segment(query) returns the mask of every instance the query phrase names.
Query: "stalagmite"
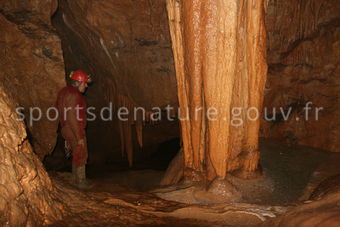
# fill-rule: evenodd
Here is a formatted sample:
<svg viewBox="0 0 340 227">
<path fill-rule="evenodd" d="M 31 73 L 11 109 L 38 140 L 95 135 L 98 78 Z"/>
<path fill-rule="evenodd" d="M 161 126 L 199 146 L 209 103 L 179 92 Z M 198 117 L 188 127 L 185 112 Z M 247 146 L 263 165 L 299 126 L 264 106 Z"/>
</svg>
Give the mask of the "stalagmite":
<svg viewBox="0 0 340 227">
<path fill-rule="evenodd" d="M 251 177 L 258 168 L 259 155 L 258 148 L 259 118 L 261 110 L 267 67 L 265 57 L 266 50 L 265 43 L 266 37 L 264 23 L 264 0 L 233 0 L 229 1 L 217 0 L 187 0 L 183 1 L 167 0 L 167 7 L 175 62 L 179 102 L 181 110 L 180 115 L 181 120 L 188 116 L 189 120 L 182 120 L 181 123 L 185 168 L 184 176 L 192 180 L 198 180 L 205 178 L 212 180 L 216 178 L 223 179 L 231 172 L 245 178 Z"/>
</svg>

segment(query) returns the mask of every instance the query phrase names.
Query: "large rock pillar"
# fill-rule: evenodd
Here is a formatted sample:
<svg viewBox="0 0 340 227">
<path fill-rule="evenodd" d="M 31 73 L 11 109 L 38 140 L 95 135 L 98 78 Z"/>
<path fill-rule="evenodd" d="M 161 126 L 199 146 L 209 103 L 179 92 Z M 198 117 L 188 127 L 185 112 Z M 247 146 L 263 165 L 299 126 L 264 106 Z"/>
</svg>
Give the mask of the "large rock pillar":
<svg viewBox="0 0 340 227">
<path fill-rule="evenodd" d="M 228 172 L 233 172 L 247 178 L 249 174 L 257 170 L 259 158 L 258 145 L 259 123 L 263 98 L 263 94 L 267 71 L 265 42 L 266 36 L 264 21 L 264 0 L 167 0 L 167 6 L 176 70 L 181 123 L 185 170 L 184 175 L 191 180 L 225 178 Z"/>
</svg>

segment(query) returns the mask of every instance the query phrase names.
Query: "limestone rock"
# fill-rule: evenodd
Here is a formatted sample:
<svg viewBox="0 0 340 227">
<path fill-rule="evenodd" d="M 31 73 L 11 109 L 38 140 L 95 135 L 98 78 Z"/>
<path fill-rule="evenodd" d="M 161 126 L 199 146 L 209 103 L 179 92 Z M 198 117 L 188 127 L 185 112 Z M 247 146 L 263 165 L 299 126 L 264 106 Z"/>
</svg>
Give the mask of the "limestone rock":
<svg viewBox="0 0 340 227">
<path fill-rule="evenodd" d="M 168 104 L 176 108 L 177 104 L 176 83 L 166 9 L 165 0 L 117 0 L 101 1 L 89 0 L 85 1 L 77 0 L 73 1 L 59 0 L 59 9 L 54 17 L 53 23 L 62 39 L 66 72 L 79 68 L 93 74 L 94 83 L 86 93 L 88 105 L 99 109 L 104 106 L 109 106 L 112 102 L 115 109 L 122 107 L 127 108 L 133 113 L 135 107 L 145 108 L 148 112 L 154 107 L 165 108 Z M 94 122 L 101 130 L 94 133 L 89 132 L 89 137 L 100 134 L 107 135 L 96 139 L 92 144 L 96 144 L 93 148 L 97 148 L 96 157 L 105 156 L 104 152 L 108 152 L 108 147 L 120 147 L 122 152 L 128 158 L 129 166 L 133 164 L 134 130 L 136 128 L 138 144 L 143 145 L 142 132 L 143 121 L 130 119 L 126 122 L 118 121 L 101 123 Z M 100 157 L 95 159 L 100 163 Z M 119 137 L 122 139 L 113 139 Z"/>
<path fill-rule="evenodd" d="M 315 188 L 310 197 L 310 200 L 319 200 L 330 194 L 338 192 L 340 193 L 340 174 L 336 175 L 335 175 L 328 178 L 323 181 Z"/>
<path fill-rule="evenodd" d="M 181 109 L 181 129 L 184 157 L 184 167 L 202 173 L 209 181 L 218 177 L 225 178 L 227 173 L 239 169 L 254 171 L 258 168 L 258 163 L 260 156 L 258 152 L 258 139 L 260 123 L 258 116 L 247 117 L 246 111 L 251 108 L 262 109 L 263 94 L 267 71 L 267 65 L 265 59 L 266 52 L 265 45 L 266 35 L 264 23 L 264 1 L 198 1 L 192 0 L 184 1 L 168 0 L 167 4 L 176 71 L 179 104 Z M 238 119 L 239 124 L 235 122 L 235 114 Z M 214 113 L 212 118 L 211 109 Z"/>
<path fill-rule="evenodd" d="M 339 217 L 340 209 L 339 205 L 340 201 L 340 193 L 334 193 L 326 198 L 315 202 L 311 202 L 307 204 L 301 205 L 291 210 L 285 214 L 279 217 L 269 220 L 265 222 L 259 226 L 278 227 L 303 226 L 310 226 L 308 227 L 317 226 L 339 226 L 340 222 L 340 215 Z"/>
<path fill-rule="evenodd" d="M 268 64 L 269 68 L 264 105 L 268 110 L 268 118 L 275 117 L 275 121 L 262 121 L 263 136 L 280 139 L 290 144 L 305 145 L 330 151 L 339 152 L 340 122 L 339 118 L 340 110 L 338 99 L 340 88 L 339 84 L 340 80 L 339 54 L 340 50 L 340 17 L 339 2 L 335 0 L 309 0 L 305 1 L 285 0 L 271 0 L 268 5 L 266 15 Z M 285 120 L 280 112 L 280 106 L 286 114 L 291 109 L 289 120 Z M 308 102 L 312 102 L 307 118 L 304 108 Z M 318 107 L 323 108 L 316 119 L 316 111 Z M 276 114 L 271 110 L 276 107 Z"/>
<path fill-rule="evenodd" d="M 20 112 L 24 113 L 26 118 L 26 124 L 28 128 L 29 136 L 36 153 L 42 158 L 53 150 L 56 140 L 56 136 L 57 122 L 48 120 L 46 116 L 46 110 L 54 105 L 56 95 L 59 89 L 65 84 L 64 79 L 64 68 L 62 55 L 60 41 L 50 23 L 50 17 L 55 9 L 55 1 L 37 1 L 2 1 L 0 5 L 0 23 L 2 32 L 0 38 L 0 78 L 1 82 L 4 86 L 5 91 L 11 91 L 17 103 L 23 108 Z M 31 108 L 41 108 L 42 119 L 31 123 L 30 112 L 35 117 L 39 117 L 39 111 Z M 53 117 L 53 110 L 50 115 Z"/>
<path fill-rule="evenodd" d="M 42 164 L 38 158 L 34 153 L 27 139 L 24 123 L 17 120 L 17 115 L 15 112 L 16 104 L 12 97 L 6 93 L 1 84 L 0 89 L 0 181 L 0 226 L 40 226 L 44 224 L 50 224 L 56 220 L 61 218 L 61 206 L 56 200 L 51 182 Z"/>
<path fill-rule="evenodd" d="M 95 85 L 87 92 L 91 103 L 91 93 L 97 93 L 97 104 L 100 96 L 104 100 L 108 101 L 112 100 L 112 89 L 116 89 L 116 92 L 129 98 L 139 105 L 148 109 L 155 106 L 163 107 L 168 104 L 175 105 L 177 100 L 176 93 L 176 86 L 168 25 L 167 21 L 165 0 L 142 0 L 138 1 L 128 0 L 118 0 L 100 1 L 90 0 L 84 1 L 78 0 L 72 1 L 60 0 L 60 8 L 55 17 L 55 25 L 62 39 L 67 72 L 76 68 L 82 68 L 94 74 Z"/>
</svg>

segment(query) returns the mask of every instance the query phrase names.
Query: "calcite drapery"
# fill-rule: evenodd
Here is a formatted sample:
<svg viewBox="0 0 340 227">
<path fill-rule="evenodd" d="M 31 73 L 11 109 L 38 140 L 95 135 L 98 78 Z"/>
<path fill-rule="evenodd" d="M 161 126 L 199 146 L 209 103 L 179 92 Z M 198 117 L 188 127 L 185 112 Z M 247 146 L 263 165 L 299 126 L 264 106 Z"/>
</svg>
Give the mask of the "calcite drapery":
<svg viewBox="0 0 340 227">
<path fill-rule="evenodd" d="M 185 167 L 190 170 L 206 175 L 208 179 L 213 179 L 217 176 L 225 179 L 227 172 L 239 169 L 251 172 L 257 169 L 259 160 L 258 145 L 259 120 L 256 111 L 261 112 L 264 87 L 267 67 L 265 57 L 265 41 L 266 37 L 264 23 L 264 1 L 250 0 L 233 0 L 229 1 L 217 0 L 186 0 L 182 1 L 168 0 L 167 5 L 176 70 L 181 122 Z M 233 116 L 241 107 L 243 111 L 238 117 L 242 123 L 238 126 L 233 126 Z M 208 119 L 209 111 L 216 111 L 215 119 Z"/>
<path fill-rule="evenodd" d="M 143 125 L 147 118 L 149 119 L 149 112 L 145 113 L 146 116 L 142 116 L 143 113 L 133 111 L 136 109 L 141 107 L 130 98 L 121 94 L 121 93 L 117 92 L 116 86 L 112 83 L 108 88 L 106 96 L 106 99 L 110 102 L 115 104 L 115 109 L 117 110 L 123 108 L 127 111 L 127 116 L 126 120 L 119 119 L 117 120 L 119 129 L 120 141 L 122 156 L 127 155 L 129 166 L 133 166 L 133 134 L 132 127 L 134 127 L 136 132 L 137 137 L 137 141 L 140 147 L 144 146 L 143 145 Z"/>
</svg>

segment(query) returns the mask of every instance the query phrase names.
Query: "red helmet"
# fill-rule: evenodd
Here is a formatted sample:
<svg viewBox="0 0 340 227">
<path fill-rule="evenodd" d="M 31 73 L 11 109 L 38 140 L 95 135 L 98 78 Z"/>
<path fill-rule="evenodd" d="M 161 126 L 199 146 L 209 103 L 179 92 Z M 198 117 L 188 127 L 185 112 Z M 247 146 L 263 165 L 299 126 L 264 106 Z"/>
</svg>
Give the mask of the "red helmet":
<svg viewBox="0 0 340 227">
<path fill-rule="evenodd" d="M 71 72 L 69 77 L 73 80 L 79 81 L 82 82 L 89 83 L 91 82 L 91 78 L 90 75 L 86 74 L 84 71 L 80 70 L 76 70 Z"/>
</svg>

